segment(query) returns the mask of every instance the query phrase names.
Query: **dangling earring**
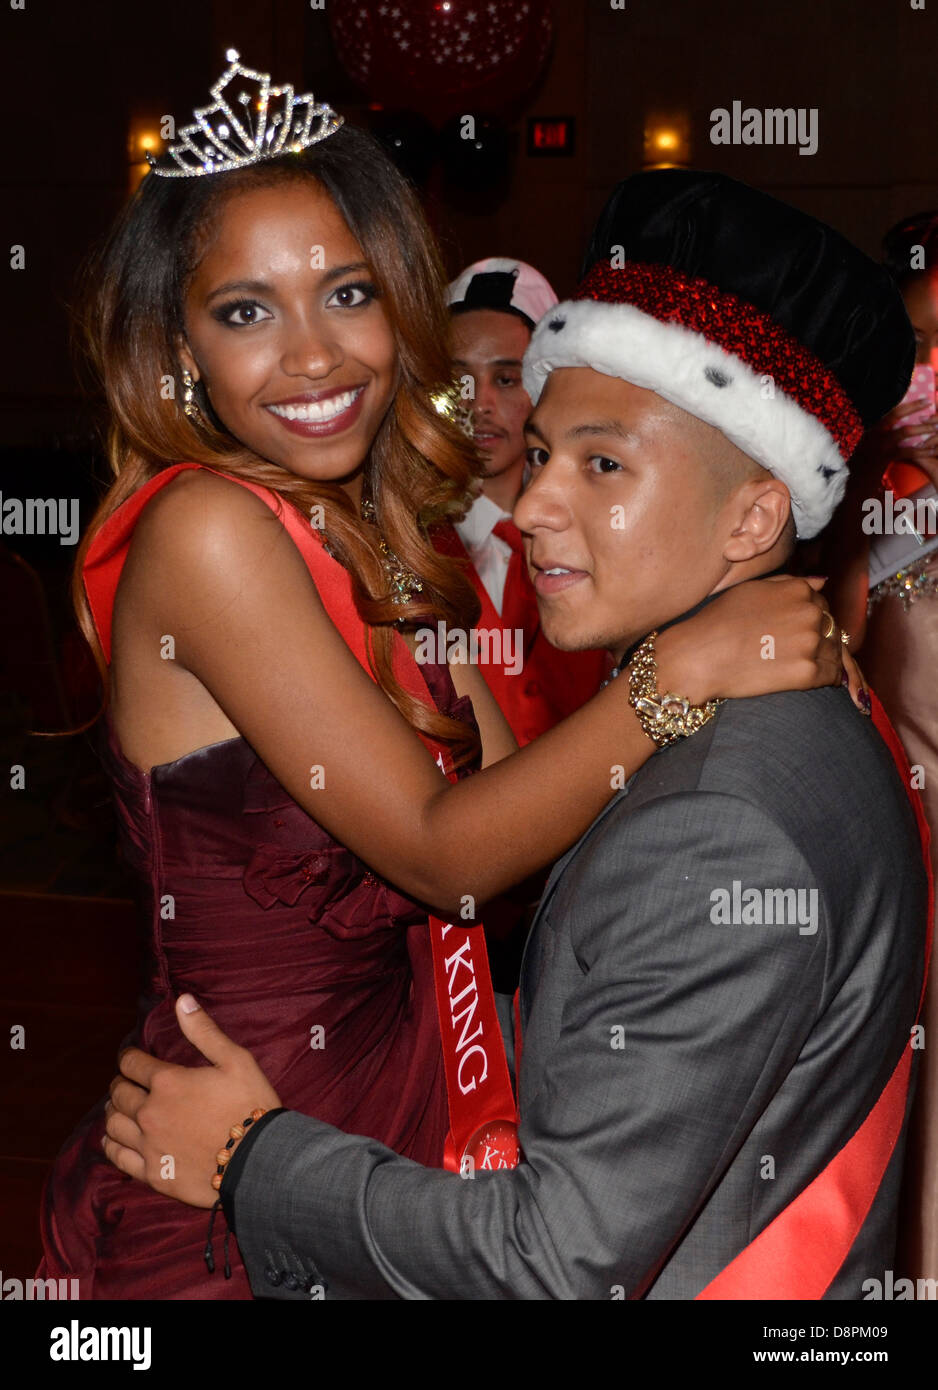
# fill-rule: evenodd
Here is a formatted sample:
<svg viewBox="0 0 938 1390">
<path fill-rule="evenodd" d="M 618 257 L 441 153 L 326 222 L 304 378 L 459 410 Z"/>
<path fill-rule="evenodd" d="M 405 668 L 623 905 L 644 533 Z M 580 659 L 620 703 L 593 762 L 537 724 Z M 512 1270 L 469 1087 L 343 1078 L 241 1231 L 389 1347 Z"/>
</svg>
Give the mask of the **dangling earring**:
<svg viewBox="0 0 938 1390">
<path fill-rule="evenodd" d="M 183 397 L 183 409 L 186 416 L 192 419 L 197 419 L 200 413 L 197 405 L 194 400 L 194 381 L 187 368 L 183 368 L 182 374 L 184 390 Z"/>
</svg>

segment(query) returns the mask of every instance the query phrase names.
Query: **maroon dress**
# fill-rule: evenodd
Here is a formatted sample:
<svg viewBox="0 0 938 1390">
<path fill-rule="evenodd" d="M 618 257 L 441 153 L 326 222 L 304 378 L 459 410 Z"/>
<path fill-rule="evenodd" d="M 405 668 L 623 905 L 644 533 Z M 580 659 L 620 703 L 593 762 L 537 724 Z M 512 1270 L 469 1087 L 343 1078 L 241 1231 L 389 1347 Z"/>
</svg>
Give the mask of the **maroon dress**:
<svg viewBox="0 0 938 1390">
<path fill-rule="evenodd" d="M 113 782 L 123 850 L 139 880 L 153 947 L 150 985 L 132 1042 L 161 1059 L 190 1066 L 204 1061 L 177 1028 L 174 998 L 190 990 L 229 1036 L 252 1052 L 286 1107 L 314 1115 L 349 1132 L 368 1135 L 423 1164 L 441 1167 L 448 1115 L 426 910 L 380 879 L 297 806 L 242 737 L 215 743 L 143 773 L 123 757 L 109 722 L 104 737 L 104 760 Z M 67 1141 L 45 1187 L 42 1215 L 44 1254 L 38 1278 L 78 1277 L 81 1299 L 246 1299 L 252 1296 L 235 1241 L 231 1240 L 232 1279 L 224 1279 L 219 1240 L 211 1276 L 203 1259 L 209 1213 L 172 1201 L 118 1172 L 102 1155 L 103 1098 Z M 420 667 L 439 709 L 473 724 L 471 701 L 456 696 L 446 665 Z"/>
</svg>

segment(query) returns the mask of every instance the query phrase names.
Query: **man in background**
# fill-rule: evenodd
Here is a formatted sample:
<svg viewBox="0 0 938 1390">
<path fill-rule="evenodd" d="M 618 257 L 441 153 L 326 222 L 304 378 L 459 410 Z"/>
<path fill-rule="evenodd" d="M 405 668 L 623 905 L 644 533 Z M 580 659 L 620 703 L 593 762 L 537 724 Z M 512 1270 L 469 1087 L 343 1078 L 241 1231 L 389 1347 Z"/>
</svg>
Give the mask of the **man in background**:
<svg viewBox="0 0 938 1390">
<path fill-rule="evenodd" d="M 536 598 L 524 560 L 521 536 L 510 515 L 523 487 L 526 462 L 524 427 L 532 406 L 522 381 L 522 360 L 537 321 L 559 301 L 547 278 L 523 261 L 494 257 L 472 263 L 449 285 L 448 296 L 452 318 L 451 346 L 454 375 L 470 401 L 474 440 L 486 464 L 481 490 L 463 521 L 436 533 L 437 548 L 467 562 L 467 573 L 482 605 L 478 628 L 504 633 L 494 652 L 501 660 L 480 661 L 480 670 L 522 747 L 578 708 L 596 691 L 611 666 L 605 651 L 563 652 L 549 645 L 541 629 Z M 486 906 L 485 929 L 497 989 L 513 994 L 523 946 L 525 913 L 540 896 L 546 875 L 536 875 Z"/>
<path fill-rule="evenodd" d="M 486 463 L 482 489 L 463 521 L 437 536 L 438 548 L 469 562 L 468 575 L 483 605 L 478 627 L 512 634 L 495 651 L 515 656 L 515 633 L 523 633 L 523 661 L 482 662 L 479 667 L 522 747 L 581 706 L 596 690 L 609 669 L 605 652 L 562 653 L 549 645 L 540 628 L 536 598 L 523 559 L 521 537 L 510 516 L 522 488 L 526 455 L 523 428 L 532 406 L 521 379 L 521 362 L 536 323 L 558 300 L 551 286 L 537 270 L 522 261 L 490 257 L 468 266 L 450 285 L 448 295 L 452 317 L 452 349 L 454 373 L 468 387 L 475 441 Z"/>
</svg>

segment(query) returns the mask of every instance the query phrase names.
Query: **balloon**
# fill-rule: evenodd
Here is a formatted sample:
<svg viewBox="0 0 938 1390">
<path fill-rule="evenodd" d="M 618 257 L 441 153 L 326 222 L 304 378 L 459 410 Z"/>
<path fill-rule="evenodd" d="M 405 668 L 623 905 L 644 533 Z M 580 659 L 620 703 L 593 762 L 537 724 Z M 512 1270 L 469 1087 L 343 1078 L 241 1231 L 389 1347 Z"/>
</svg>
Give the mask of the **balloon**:
<svg viewBox="0 0 938 1390">
<path fill-rule="evenodd" d="M 423 116 L 411 111 L 387 111 L 383 110 L 369 112 L 369 122 L 371 130 L 400 170 L 419 188 L 425 184 L 437 154 L 438 136 L 430 122 Z"/>
<path fill-rule="evenodd" d="M 482 110 L 505 115 L 520 108 L 524 97 L 541 74 L 549 49 L 552 30 L 550 0 L 387 0 L 330 0 L 330 25 L 340 62 L 373 102 L 419 111 L 439 124 L 457 114 Z"/>
<path fill-rule="evenodd" d="M 494 117 L 466 115 L 453 118 L 445 124 L 440 135 L 440 148 L 449 200 L 457 205 L 463 204 L 480 213 L 493 208 L 507 194 L 510 168 L 510 138 L 505 126 Z"/>
</svg>

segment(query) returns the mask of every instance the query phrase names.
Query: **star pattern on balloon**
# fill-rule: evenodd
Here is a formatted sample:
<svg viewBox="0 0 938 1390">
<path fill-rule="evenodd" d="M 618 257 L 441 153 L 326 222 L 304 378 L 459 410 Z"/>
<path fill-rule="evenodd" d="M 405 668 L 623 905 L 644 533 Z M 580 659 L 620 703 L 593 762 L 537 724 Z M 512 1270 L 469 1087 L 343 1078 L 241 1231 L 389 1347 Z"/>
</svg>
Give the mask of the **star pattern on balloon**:
<svg viewBox="0 0 938 1390">
<path fill-rule="evenodd" d="M 490 0 L 482 6 L 475 0 L 411 0 L 407 7 L 383 3 L 375 7 L 363 0 L 331 0 L 330 23 L 339 57 L 348 73 L 366 91 L 370 100 L 385 106 L 416 110 L 437 120 L 474 109 L 495 111 L 508 106 L 534 81 L 546 58 L 551 38 L 551 0 Z"/>
</svg>

